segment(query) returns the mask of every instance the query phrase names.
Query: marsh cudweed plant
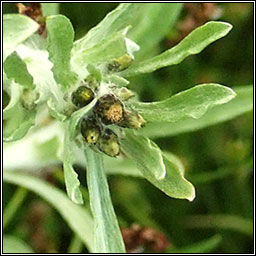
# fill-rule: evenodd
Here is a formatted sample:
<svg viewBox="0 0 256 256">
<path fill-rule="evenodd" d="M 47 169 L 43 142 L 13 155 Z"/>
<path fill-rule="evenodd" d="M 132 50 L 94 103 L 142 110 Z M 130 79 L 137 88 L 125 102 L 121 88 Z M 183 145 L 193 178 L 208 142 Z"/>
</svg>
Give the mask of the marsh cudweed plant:
<svg viewBox="0 0 256 256">
<path fill-rule="evenodd" d="M 91 252 L 124 252 L 125 248 L 110 198 L 104 165 L 108 171 L 123 173 L 129 163 L 135 163 L 134 170 L 170 197 L 193 200 L 195 196 L 195 190 L 192 184 L 185 179 L 183 167 L 177 156 L 164 153 L 152 140 L 142 134 L 146 128 L 150 138 L 150 131 L 161 132 L 161 128 L 186 120 L 200 119 L 211 107 L 228 102 L 236 96 L 230 88 L 214 83 L 198 85 L 158 102 L 146 103 L 140 102 L 135 93 L 129 89 L 129 78 L 137 75 L 149 73 L 164 67 L 177 64 L 184 60 L 187 56 L 200 53 L 206 46 L 223 37 L 231 30 L 232 25 L 222 22 L 209 22 L 197 28 L 173 48 L 153 57 L 149 54 L 170 29 L 180 12 L 183 4 L 155 4 L 155 11 L 166 14 L 145 22 L 143 18 L 150 12 L 151 4 L 135 4 L 121 4 L 79 40 L 74 41 L 74 29 L 68 18 L 62 15 L 43 16 L 42 12 L 37 12 L 33 9 L 27 12 L 21 8 L 20 14 L 12 14 L 4 15 L 4 68 L 3 81 L 4 90 L 9 97 L 9 102 L 4 109 L 4 127 L 3 136 L 7 146 L 5 166 L 13 169 L 22 168 L 29 162 L 31 168 L 36 169 L 54 163 L 62 162 L 67 193 L 68 197 L 76 204 L 84 204 L 78 177 L 72 166 L 77 163 L 86 167 L 89 196 L 94 226 L 94 238 L 93 242 L 84 233 L 78 233 Z M 16 147 L 21 149 L 15 163 L 7 161 L 11 151 Z M 7 181 L 22 185 L 18 172 L 13 179 L 5 173 Z M 85 211 L 79 206 L 75 206 L 78 211 Z M 70 226 L 76 230 L 76 224 Z"/>
</svg>

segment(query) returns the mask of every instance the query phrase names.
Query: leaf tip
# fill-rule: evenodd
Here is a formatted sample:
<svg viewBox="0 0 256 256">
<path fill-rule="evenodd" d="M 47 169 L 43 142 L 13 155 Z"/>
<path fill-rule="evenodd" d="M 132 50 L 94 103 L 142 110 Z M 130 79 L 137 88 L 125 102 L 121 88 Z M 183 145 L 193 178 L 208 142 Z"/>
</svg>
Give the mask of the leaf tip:
<svg viewBox="0 0 256 256">
<path fill-rule="evenodd" d="M 187 197 L 187 199 L 190 203 L 191 202 L 195 199 L 196 195 L 194 186 L 192 185 L 193 188 L 190 196 Z"/>
<path fill-rule="evenodd" d="M 229 22 L 217 21 L 210 21 L 205 24 L 208 25 L 212 27 L 219 27 L 219 28 L 222 32 L 221 34 L 223 35 L 220 37 L 222 37 L 228 34 L 233 27 L 232 24 L 228 23 Z"/>
<path fill-rule="evenodd" d="M 237 93 L 235 91 L 228 87 L 224 88 L 227 90 L 228 90 L 229 94 L 227 98 L 227 99 L 226 103 L 227 102 L 231 100 L 236 97 L 237 97 Z"/>
<path fill-rule="evenodd" d="M 229 23 L 225 22 L 221 22 L 226 25 L 228 31 L 230 31 L 233 27 L 233 25 Z"/>
<path fill-rule="evenodd" d="M 225 22 L 218 22 L 221 23 L 224 27 L 225 25 L 225 34 L 224 35 L 228 34 L 231 30 L 233 27 L 233 25 L 229 23 Z"/>
<path fill-rule="evenodd" d="M 186 199 L 190 202 L 191 202 L 195 199 L 196 195 L 196 193 L 195 188 L 193 184 L 186 180 L 186 181 L 190 186 L 190 193 L 186 196 L 185 200 Z"/>
</svg>

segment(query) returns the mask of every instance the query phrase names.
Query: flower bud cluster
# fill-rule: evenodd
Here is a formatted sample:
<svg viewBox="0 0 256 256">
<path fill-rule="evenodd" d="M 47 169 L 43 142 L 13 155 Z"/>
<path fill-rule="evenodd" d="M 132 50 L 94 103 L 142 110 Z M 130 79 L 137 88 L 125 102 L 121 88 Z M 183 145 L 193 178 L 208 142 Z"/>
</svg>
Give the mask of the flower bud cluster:
<svg viewBox="0 0 256 256">
<path fill-rule="evenodd" d="M 129 100 L 131 97 L 135 96 L 133 92 L 124 87 L 119 87 L 112 84 L 103 93 L 99 91 L 102 84 L 97 83 L 93 76 L 89 75 L 81 85 L 72 93 L 71 98 L 72 103 L 78 108 L 81 108 L 87 105 L 95 98 L 98 99 L 89 116 L 84 117 L 81 122 L 81 133 L 86 143 L 91 146 L 96 145 L 99 150 L 107 155 L 114 157 L 120 154 L 120 147 L 118 135 L 108 127 L 110 125 L 116 125 L 122 128 L 129 128 L 138 129 L 143 127 L 146 122 L 138 113 L 126 106 L 125 102 Z M 130 59 L 125 55 L 120 58 L 112 60 L 107 66 L 109 68 L 113 71 L 113 64 L 120 67 L 114 71 L 119 71 L 130 66 Z"/>
</svg>

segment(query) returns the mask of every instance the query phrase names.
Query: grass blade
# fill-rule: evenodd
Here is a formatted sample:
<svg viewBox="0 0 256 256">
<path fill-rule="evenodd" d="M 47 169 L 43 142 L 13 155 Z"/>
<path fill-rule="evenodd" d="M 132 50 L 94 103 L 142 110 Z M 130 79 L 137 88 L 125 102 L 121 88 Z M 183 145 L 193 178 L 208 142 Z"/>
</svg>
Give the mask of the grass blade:
<svg viewBox="0 0 256 256">
<path fill-rule="evenodd" d="M 8 253 L 8 254 L 12 253 L 25 254 L 29 254 L 34 253 L 31 247 L 24 242 L 24 241 L 19 238 L 15 236 L 9 235 L 4 235 L 3 238 L 3 253 Z"/>
<path fill-rule="evenodd" d="M 13 196 L 4 210 L 3 215 L 3 231 L 8 224 L 11 220 L 17 211 L 24 201 L 27 195 L 28 191 L 25 189 L 21 187 L 18 187 Z"/>
<path fill-rule="evenodd" d="M 190 216 L 185 220 L 185 224 L 187 228 L 209 228 L 224 229 L 233 230 L 241 233 L 250 237 L 253 237 L 253 223 L 251 219 L 247 219 L 239 216 L 231 215 L 219 214 L 215 214 L 217 215 L 198 215 Z"/>
<path fill-rule="evenodd" d="M 190 245 L 183 248 L 172 249 L 166 252 L 169 253 L 206 253 L 210 252 L 216 248 L 220 243 L 222 239 L 222 237 L 221 236 L 217 234 L 208 239 L 206 239 L 197 243 L 193 244 Z"/>
<path fill-rule="evenodd" d="M 27 188 L 37 194 L 45 200 L 50 204 L 57 210 L 67 223 L 70 227 L 81 239 L 90 251 L 91 253 L 93 250 L 93 221 L 88 211 L 84 208 L 72 202 L 63 192 L 42 180 L 38 178 L 18 172 L 4 171 L 3 179 L 5 183 L 6 182 Z"/>
</svg>

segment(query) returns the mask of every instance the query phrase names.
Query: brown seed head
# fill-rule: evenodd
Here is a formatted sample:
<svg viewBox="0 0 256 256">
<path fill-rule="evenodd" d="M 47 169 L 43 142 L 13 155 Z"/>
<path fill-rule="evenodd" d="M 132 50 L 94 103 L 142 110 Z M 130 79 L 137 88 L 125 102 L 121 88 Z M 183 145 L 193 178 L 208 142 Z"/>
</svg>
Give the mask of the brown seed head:
<svg viewBox="0 0 256 256">
<path fill-rule="evenodd" d="M 112 123 L 117 123 L 122 119 L 123 115 L 123 109 L 121 105 L 119 104 L 115 104 L 111 105 L 106 111 L 105 110 L 104 117 Z"/>
<path fill-rule="evenodd" d="M 103 96 L 99 99 L 95 108 L 96 115 L 100 118 L 103 123 L 107 125 L 109 124 L 113 124 L 118 123 L 123 120 L 123 106 L 122 102 L 113 95 L 112 94 L 108 94 L 108 95 Z"/>
</svg>

